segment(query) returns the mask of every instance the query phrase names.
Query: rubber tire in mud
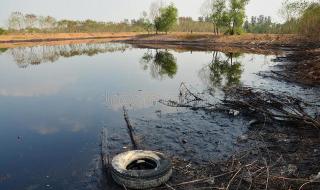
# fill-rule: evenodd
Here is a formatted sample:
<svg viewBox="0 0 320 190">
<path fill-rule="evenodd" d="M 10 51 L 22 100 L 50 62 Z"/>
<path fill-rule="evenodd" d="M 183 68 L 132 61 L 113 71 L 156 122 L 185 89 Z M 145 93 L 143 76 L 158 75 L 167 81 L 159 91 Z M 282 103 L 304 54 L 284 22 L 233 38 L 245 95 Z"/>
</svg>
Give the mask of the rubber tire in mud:
<svg viewBox="0 0 320 190">
<path fill-rule="evenodd" d="M 134 150 L 135 151 L 130 151 L 122 153 L 114 157 L 112 161 L 112 171 L 111 169 L 112 176 L 115 182 L 128 188 L 133 189 L 146 189 L 150 188 L 157 187 L 167 182 L 170 178 L 172 174 L 172 164 L 170 160 L 165 157 L 162 153 L 152 151 Z M 156 168 L 148 170 L 128 170 L 126 169 L 129 164 L 135 161 L 141 159 L 148 159 L 154 161 L 156 164 Z"/>
</svg>

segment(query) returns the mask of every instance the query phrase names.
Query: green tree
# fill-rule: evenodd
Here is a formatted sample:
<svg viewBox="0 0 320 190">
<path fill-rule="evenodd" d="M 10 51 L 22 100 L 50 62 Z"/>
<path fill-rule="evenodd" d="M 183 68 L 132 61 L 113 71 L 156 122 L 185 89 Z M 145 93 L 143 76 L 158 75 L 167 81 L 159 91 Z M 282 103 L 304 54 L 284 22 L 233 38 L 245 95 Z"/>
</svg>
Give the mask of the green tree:
<svg viewBox="0 0 320 190">
<path fill-rule="evenodd" d="M 242 32 L 242 27 L 244 23 L 244 20 L 246 16 L 245 11 L 246 6 L 249 2 L 249 0 L 229 0 L 230 6 L 230 10 L 229 10 L 227 19 L 230 23 L 229 25 L 229 29 L 228 33 L 232 35 L 239 34 Z"/>
<path fill-rule="evenodd" d="M 206 17 L 213 23 L 214 27 L 214 31 L 213 32 L 218 35 L 221 27 L 226 25 L 225 23 L 224 14 L 226 10 L 226 0 L 207 0 L 202 6 L 201 11 L 204 15 Z"/>
<path fill-rule="evenodd" d="M 171 27 L 172 28 L 177 22 L 178 18 L 178 11 L 176 7 L 172 4 L 166 7 L 160 8 L 160 16 L 156 17 L 154 20 L 154 26 L 156 30 L 156 33 L 158 33 L 158 31 L 163 31 L 167 33 Z"/>
<path fill-rule="evenodd" d="M 149 34 L 153 28 L 153 25 L 151 21 L 149 20 L 147 12 L 143 11 L 142 16 L 142 17 L 143 18 L 139 19 L 142 24 L 143 27 L 148 33 Z"/>
</svg>

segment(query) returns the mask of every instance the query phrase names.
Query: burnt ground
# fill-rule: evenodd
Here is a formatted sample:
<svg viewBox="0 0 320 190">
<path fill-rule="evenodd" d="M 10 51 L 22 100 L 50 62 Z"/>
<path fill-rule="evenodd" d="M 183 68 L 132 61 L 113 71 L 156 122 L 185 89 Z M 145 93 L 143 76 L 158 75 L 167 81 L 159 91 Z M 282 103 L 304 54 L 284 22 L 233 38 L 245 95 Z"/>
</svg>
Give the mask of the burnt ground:
<svg viewBox="0 0 320 190">
<path fill-rule="evenodd" d="M 261 73 L 261 76 L 269 77 L 274 79 L 281 80 L 293 83 L 297 83 L 299 85 L 305 85 L 306 87 L 315 86 L 320 86 L 320 48 L 308 48 L 304 49 L 290 52 L 290 53 L 283 57 L 279 57 L 274 61 L 281 62 L 281 64 L 278 64 L 276 69 L 268 73 Z"/>
<path fill-rule="evenodd" d="M 320 132 L 318 128 L 298 120 L 289 122 L 282 122 L 278 120 L 258 120 L 254 113 L 248 114 L 243 113 L 235 114 L 213 110 L 204 110 L 191 108 L 185 108 L 177 113 L 170 113 L 160 114 L 156 119 L 143 119 L 135 116 L 131 118 L 137 135 L 142 148 L 164 152 L 172 159 L 174 171 L 173 176 L 167 184 L 154 189 L 283 189 L 320 189 Z M 318 72 L 319 60 L 319 51 L 314 49 L 299 51 L 292 51 L 284 57 L 278 57 L 275 61 L 280 62 L 271 73 L 260 73 L 261 76 L 270 77 L 274 80 L 283 81 L 294 86 L 302 86 L 307 89 L 319 89 L 319 76 Z M 315 121 L 319 121 L 319 104 L 317 97 L 312 104 L 305 104 L 305 110 L 316 110 L 314 113 L 306 111 Z M 125 189 L 114 184 L 109 176 L 106 181 L 99 182 L 101 188 L 108 187 L 108 189 Z M 110 137 L 117 142 L 122 140 L 117 137 Z M 298 96 L 307 98 L 308 94 Z M 302 115 L 301 120 L 306 119 Z M 294 96 L 295 92 L 289 93 Z"/>
</svg>

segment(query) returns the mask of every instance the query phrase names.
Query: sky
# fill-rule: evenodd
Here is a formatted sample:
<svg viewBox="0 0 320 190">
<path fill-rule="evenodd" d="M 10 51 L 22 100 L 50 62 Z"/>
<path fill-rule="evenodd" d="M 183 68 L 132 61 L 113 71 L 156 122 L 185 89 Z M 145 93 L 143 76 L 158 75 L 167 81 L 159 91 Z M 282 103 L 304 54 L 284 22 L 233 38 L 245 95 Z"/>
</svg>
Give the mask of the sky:
<svg viewBox="0 0 320 190">
<path fill-rule="evenodd" d="M 6 22 L 11 12 L 18 11 L 24 13 L 31 13 L 45 16 L 49 15 L 59 19 L 71 19 L 80 20 L 91 19 L 101 21 L 120 21 L 126 19 L 139 18 L 144 10 L 148 11 L 151 3 L 156 0 L 1 0 L 0 7 L 0 26 L 6 26 L 7 22 Z M 247 15 L 248 17 L 261 15 L 270 16 L 276 21 L 280 22 L 281 19 L 278 13 L 282 0 L 251 0 L 247 8 Z M 164 0 L 167 2 L 173 2 L 179 10 L 179 16 L 190 16 L 196 19 L 201 15 L 200 8 L 205 0 Z"/>
</svg>

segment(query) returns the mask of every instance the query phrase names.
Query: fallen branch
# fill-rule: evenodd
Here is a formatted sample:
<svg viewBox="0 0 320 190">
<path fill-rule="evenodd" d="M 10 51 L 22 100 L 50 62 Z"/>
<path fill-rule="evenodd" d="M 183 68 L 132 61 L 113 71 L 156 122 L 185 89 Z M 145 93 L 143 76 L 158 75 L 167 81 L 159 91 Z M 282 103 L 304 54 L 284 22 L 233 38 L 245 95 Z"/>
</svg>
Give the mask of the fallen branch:
<svg viewBox="0 0 320 190">
<path fill-rule="evenodd" d="M 123 106 L 124 118 L 126 122 L 129 134 L 133 147 L 134 150 L 137 150 L 138 148 L 137 140 L 136 140 L 137 138 L 135 137 L 134 130 L 130 122 L 128 114 L 126 109 L 125 106 Z"/>
</svg>

